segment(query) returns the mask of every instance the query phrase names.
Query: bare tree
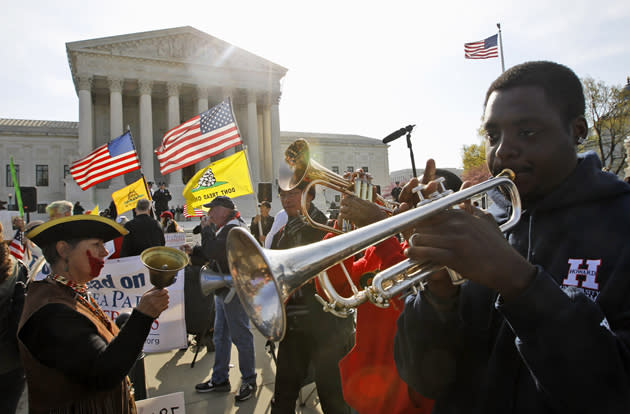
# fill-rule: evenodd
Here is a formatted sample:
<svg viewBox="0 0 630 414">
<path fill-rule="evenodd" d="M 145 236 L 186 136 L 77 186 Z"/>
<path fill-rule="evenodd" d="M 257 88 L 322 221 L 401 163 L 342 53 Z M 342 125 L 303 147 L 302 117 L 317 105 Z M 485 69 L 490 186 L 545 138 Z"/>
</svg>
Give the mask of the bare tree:
<svg viewBox="0 0 630 414">
<path fill-rule="evenodd" d="M 630 134 L 630 93 L 627 89 L 616 86 L 608 86 L 603 82 L 588 78 L 582 79 L 586 101 L 586 118 L 591 127 L 589 136 L 580 149 L 593 150 L 599 153 L 604 168 L 618 176 L 625 166 L 627 156 L 624 145 L 624 141 Z"/>
</svg>

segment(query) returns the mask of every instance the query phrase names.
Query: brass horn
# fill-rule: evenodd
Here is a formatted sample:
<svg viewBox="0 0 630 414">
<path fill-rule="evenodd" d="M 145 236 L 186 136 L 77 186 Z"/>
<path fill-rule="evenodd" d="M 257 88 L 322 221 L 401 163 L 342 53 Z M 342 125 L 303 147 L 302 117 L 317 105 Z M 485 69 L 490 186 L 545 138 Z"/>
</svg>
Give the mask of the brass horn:
<svg viewBox="0 0 630 414">
<path fill-rule="evenodd" d="M 229 232 L 227 242 L 228 261 L 235 289 L 245 310 L 254 324 L 264 336 L 277 342 L 284 337 L 286 326 L 286 316 L 284 304 L 293 291 L 325 270 L 341 261 L 410 227 L 416 222 L 456 205 L 477 195 L 499 187 L 503 188 L 511 201 L 512 209 L 509 220 L 499 227 L 504 232 L 519 222 L 521 211 L 520 199 L 516 187 L 510 178 L 500 176 L 460 191 L 434 200 L 397 215 L 344 234 L 308 245 L 285 250 L 274 250 L 264 249 L 247 230 L 236 227 Z M 420 284 L 428 274 L 418 275 L 418 268 L 423 268 L 421 264 L 407 260 L 392 267 L 395 271 L 388 271 L 389 284 L 379 278 L 380 291 L 372 287 L 355 293 L 352 303 L 344 304 L 350 307 L 355 307 L 369 300 L 381 304 L 392 294 L 391 285 L 404 277 L 407 287 Z M 440 269 L 423 267 L 430 273 Z"/>
<path fill-rule="evenodd" d="M 204 265 L 200 270 L 200 280 L 201 290 L 203 295 L 207 296 L 219 289 L 224 288 L 231 288 L 233 283 L 231 275 L 221 274 L 216 272 L 211 269 L 208 265 Z"/>
<path fill-rule="evenodd" d="M 375 187 L 368 178 L 348 180 L 323 166 L 311 158 L 309 144 L 305 139 L 298 139 L 289 145 L 285 152 L 285 163 L 280 166 L 278 184 L 282 190 L 288 191 L 303 184 L 303 190 L 301 204 L 301 213 L 310 226 L 329 232 L 340 234 L 347 231 L 334 228 L 314 221 L 308 213 L 306 199 L 311 186 L 320 185 L 341 193 L 355 196 L 378 204 L 380 208 L 391 214 L 396 204 L 385 199 L 376 193 Z M 348 225 L 343 225 L 347 229 Z"/>
<path fill-rule="evenodd" d="M 140 256 L 141 261 L 145 267 L 149 270 L 150 280 L 151 284 L 158 288 L 163 288 L 169 286 L 174 283 L 176 274 L 189 263 L 188 255 L 181 250 L 169 247 L 159 246 L 144 249 Z"/>
</svg>

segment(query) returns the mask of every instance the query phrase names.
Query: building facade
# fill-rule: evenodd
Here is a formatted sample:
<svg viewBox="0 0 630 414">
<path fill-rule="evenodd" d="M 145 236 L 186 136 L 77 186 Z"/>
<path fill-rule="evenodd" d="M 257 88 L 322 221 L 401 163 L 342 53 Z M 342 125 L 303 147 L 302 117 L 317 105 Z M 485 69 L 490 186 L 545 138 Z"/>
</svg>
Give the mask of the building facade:
<svg viewBox="0 0 630 414">
<path fill-rule="evenodd" d="M 69 63 L 79 103 L 78 157 L 85 156 L 95 148 L 120 135 L 128 128 L 132 133 L 142 167 L 142 172 L 148 181 L 165 182 L 179 199 L 173 200 L 173 204 L 183 204 L 181 193 L 185 183 L 194 173 L 194 168 L 184 169 L 162 176 L 153 150 L 158 147 L 165 132 L 230 97 L 244 143 L 252 153 L 261 154 L 260 158 L 251 161 L 253 180 L 270 180 L 277 161 L 273 149 L 278 147 L 280 127 L 279 120 L 280 81 L 286 73 L 287 69 L 193 28 L 183 27 L 66 43 Z M 73 183 L 68 183 L 66 190 L 68 199 L 101 202 L 108 198 L 112 190 L 138 179 L 140 172 L 133 172 L 98 185 L 93 189 L 82 191 Z"/>
<path fill-rule="evenodd" d="M 73 184 L 69 171 L 70 164 L 78 158 L 78 152 L 77 148 L 79 123 L 75 122 L 4 119 L 0 117 L 0 162 L 2 166 L 2 200 L 7 201 L 15 207 L 16 203 L 15 190 L 10 171 L 10 159 L 13 158 L 18 182 L 20 187 L 35 187 L 37 198 L 37 215 L 45 213 L 45 206 L 52 201 L 66 199 L 66 187 Z"/>
<path fill-rule="evenodd" d="M 111 203 L 111 193 L 138 179 L 142 173 L 148 181 L 165 182 L 173 195 L 172 206 L 184 205 L 182 193 L 185 184 L 196 171 L 209 163 L 241 149 L 236 147 L 208 160 L 163 176 L 153 151 L 160 145 L 165 132 L 230 97 L 243 142 L 247 149 L 252 182 L 255 191 L 258 182 L 270 182 L 274 184 L 272 212 L 281 209 L 277 196 L 277 172 L 283 160 L 284 150 L 298 135 L 312 143 L 317 161 L 342 173 L 350 167 L 358 169 L 366 166 L 378 184 L 387 185 L 387 146 L 375 139 L 351 135 L 280 132 L 280 117 L 281 81 L 287 69 L 191 27 L 182 27 L 66 43 L 67 55 L 78 100 L 79 122 L 0 119 L 0 164 L 8 166 L 11 155 L 17 167 L 21 186 L 36 186 L 39 212 L 51 201 L 62 199 L 79 202 L 88 209 L 96 205 L 103 209 Z M 80 189 L 69 174 L 70 165 L 110 140 L 119 136 L 127 129 L 131 131 L 142 169 L 98 184 L 86 191 Z M 237 199 L 237 205 L 245 217 L 255 214 L 257 198 L 253 195 Z M 14 192 L 7 166 L 2 180 L 5 199 Z"/>
</svg>

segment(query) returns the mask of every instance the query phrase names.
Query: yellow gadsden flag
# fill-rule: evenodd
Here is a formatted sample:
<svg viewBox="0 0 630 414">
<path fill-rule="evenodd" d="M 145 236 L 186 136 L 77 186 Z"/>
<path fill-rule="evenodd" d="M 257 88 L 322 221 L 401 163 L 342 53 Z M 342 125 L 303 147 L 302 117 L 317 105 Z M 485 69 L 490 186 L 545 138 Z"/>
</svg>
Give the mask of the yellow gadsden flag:
<svg viewBox="0 0 630 414">
<path fill-rule="evenodd" d="M 186 206 L 189 214 L 194 214 L 193 210 L 209 202 L 216 197 L 221 195 L 233 198 L 253 193 L 246 157 L 243 150 L 230 156 L 217 161 L 211 164 L 207 167 L 199 171 L 188 181 L 182 194 L 186 200 Z"/>
<path fill-rule="evenodd" d="M 135 208 L 137 201 L 144 198 L 150 200 L 144 178 L 142 176 L 139 180 L 123 188 L 112 193 L 112 199 L 115 204 L 118 215 Z"/>
</svg>

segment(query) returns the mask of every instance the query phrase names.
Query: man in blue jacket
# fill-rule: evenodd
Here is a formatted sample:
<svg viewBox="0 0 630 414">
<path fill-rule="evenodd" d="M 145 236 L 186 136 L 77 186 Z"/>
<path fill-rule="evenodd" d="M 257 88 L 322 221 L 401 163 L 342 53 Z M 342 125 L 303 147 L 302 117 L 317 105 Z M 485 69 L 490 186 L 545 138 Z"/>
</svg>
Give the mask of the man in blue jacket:
<svg viewBox="0 0 630 414">
<path fill-rule="evenodd" d="M 394 352 L 397 367 L 403 380 L 420 393 L 436 400 L 434 413 L 630 413 L 630 194 L 630 186 L 611 174 L 602 172 L 600 160 L 594 153 L 577 154 L 576 146 L 587 136 L 588 129 L 584 114 L 584 97 L 580 81 L 569 68 L 552 62 L 528 62 L 511 68 L 494 81 L 486 94 L 483 126 L 486 133 L 486 153 L 489 170 L 495 175 L 505 168 L 512 168 L 523 204 L 523 213 L 518 225 L 503 235 L 493 219 L 480 212 L 469 213 L 465 210 L 448 210 L 415 225 L 414 246 L 406 251 L 410 258 L 448 266 L 469 280 L 461 286 L 453 286 L 445 274 L 434 274 L 423 293 L 409 297 L 399 320 Z"/>
</svg>

